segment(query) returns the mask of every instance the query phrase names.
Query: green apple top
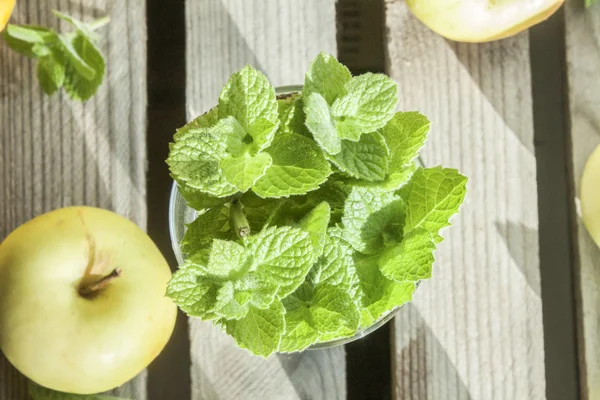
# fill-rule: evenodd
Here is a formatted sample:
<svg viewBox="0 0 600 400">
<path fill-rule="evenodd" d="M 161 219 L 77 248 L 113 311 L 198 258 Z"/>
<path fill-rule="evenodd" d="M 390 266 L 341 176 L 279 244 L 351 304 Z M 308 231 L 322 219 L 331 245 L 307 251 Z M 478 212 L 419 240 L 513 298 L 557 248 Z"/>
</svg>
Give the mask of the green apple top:
<svg viewBox="0 0 600 400">
<path fill-rule="evenodd" d="M 89 207 L 70 207 L 47 213 L 24 224 L 9 235 L 0 246 L 0 347 L 10 362 L 27 377 L 41 385 L 59 391 L 81 394 L 99 393 L 120 385 L 137 375 L 161 352 L 171 335 L 176 317 L 176 306 L 165 294 L 166 286 L 171 276 L 168 264 L 151 239 L 135 224 L 113 212 Z"/>
<path fill-rule="evenodd" d="M 407 0 L 407 4 L 415 16 L 431 29 L 437 33 L 449 39 L 465 42 L 483 42 L 500 39 L 514 35 L 544 20 L 554 13 L 562 4 L 564 0 L 540 0 L 534 1 L 512 0 Z"/>
</svg>

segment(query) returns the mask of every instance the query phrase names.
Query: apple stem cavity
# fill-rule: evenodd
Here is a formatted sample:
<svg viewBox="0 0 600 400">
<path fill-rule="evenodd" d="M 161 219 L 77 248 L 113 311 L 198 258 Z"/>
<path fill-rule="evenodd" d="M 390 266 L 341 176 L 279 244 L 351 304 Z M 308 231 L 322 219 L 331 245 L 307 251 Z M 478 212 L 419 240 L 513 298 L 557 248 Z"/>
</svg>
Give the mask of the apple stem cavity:
<svg viewBox="0 0 600 400">
<path fill-rule="evenodd" d="M 230 213 L 232 224 L 234 227 L 236 233 L 242 238 L 246 237 L 250 235 L 250 227 L 247 219 L 242 209 L 242 204 L 237 200 L 231 203 Z"/>
<path fill-rule="evenodd" d="M 98 293 L 103 289 L 108 286 L 108 284 L 116 278 L 120 277 L 122 274 L 122 270 L 117 267 L 108 275 L 97 281 L 79 288 L 79 294 L 83 297 L 88 298 L 92 297 Z"/>
</svg>

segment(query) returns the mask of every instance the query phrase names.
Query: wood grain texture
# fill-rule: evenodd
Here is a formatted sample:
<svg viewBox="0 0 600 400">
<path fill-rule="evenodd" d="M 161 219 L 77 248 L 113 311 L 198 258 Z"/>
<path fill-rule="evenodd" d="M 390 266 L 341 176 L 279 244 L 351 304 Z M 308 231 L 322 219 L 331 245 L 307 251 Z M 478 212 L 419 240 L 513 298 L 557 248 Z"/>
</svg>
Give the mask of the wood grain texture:
<svg viewBox="0 0 600 400">
<path fill-rule="evenodd" d="M 386 0 L 388 38 L 388 71 L 400 86 L 400 109 L 419 110 L 434 122 L 424 153 L 425 164 L 432 166 L 440 164 L 457 168 L 469 177 L 467 200 L 459 216 L 453 220 L 453 227 L 442 234 L 447 238 L 438 248 L 433 279 L 424 283 L 416 293 L 414 302 L 400 311 L 395 323 L 395 399 L 545 399 L 544 353 L 538 248 L 538 224 L 535 157 L 533 151 L 533 126 L 528 44 L 527 34 L 497 42 L 479 45 L 459 44 L 448 41 L 430 31 L 410 14 L 404 3 L 398 0 Z"/>
<path fill-rule="evenodd" d="M 597 6 L 584 10 L 579 2 L 571 1 L 566 3 L 566 27 L 567 65 L 570 107 L 572 154 L 572 174 L 575 185 L 575 192 L 578 196 L 581 176 L 586 162 L 592 152 L 600 143 L 600 89 L 598 76 L 600 72 L 600 14 Z M 598 306 L 600 302 L 600 250 L 591 239 L 578 214 L 576 221 L 577 244 L 575 249 L 578 269 L 576 285 L 579 292 L 579 341 L 582 399 L 600 399 L 600 314 Z"/>
<path fill-rule="evenodd" d="M 100 32 L 102 50 L 107 59 L 107 76 L 97 95 L 85 104 L 72 101 L 63 93 L 50 98 L 43 94 L 37 83 L 35 63 L 11 51 L 4 43 L 0 43 L 0 240 L 7 236 L 17 226 L 42 213 L 64 206 L 85 204 L 113 210 L 129 218 L 145 229 L 146 223 L 145 142 L 146 112 L 146 33 L 144 0 L 52 0 L 46 1 L 20 0 L 12 19 L 12 23 L 29 23 L 67 30 L 71 28 L 53 16 L 50 11 L 56 9 L 85 20 L 111 15 L 111 23 Z M 27 398 L 25 379 L 0 356 L 0 400 L 21 400 Z M 146 399 L 145 373 L 114 392 L 139 400 Z"/>
<path fill-rule="evenodd" d="M 275 86 L 302 83 L 309 63 L 321 50 L 336 54 L 334 0 L 188 0 L 186 4 L 187 34 L 187 95 L 188 117 L 197 116 L 214 106 L 221 89 L 231 74 L 246 64 L 250 64 L 264 72 Z M 307 352 L 289 356 L 273 356 L 266 360 L 250 355 L 247 351 L 236 348 L 232 339 L 210 324 L 193 318 L 190 323 L 192 370 L 192 399 L 245 399 L 345 399 L 345 361 L 343 348 Z"/>
</svg>

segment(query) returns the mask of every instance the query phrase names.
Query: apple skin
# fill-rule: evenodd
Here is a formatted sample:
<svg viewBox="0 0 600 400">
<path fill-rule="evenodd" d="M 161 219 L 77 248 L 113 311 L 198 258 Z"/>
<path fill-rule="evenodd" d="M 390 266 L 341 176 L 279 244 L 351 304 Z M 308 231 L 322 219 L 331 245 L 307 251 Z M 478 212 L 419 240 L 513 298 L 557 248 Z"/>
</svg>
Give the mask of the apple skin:
<svg viewBox="0 0 600 400">
<path fill-rule="evenodd" d="M 165 259 L 150 238 L 134 223 L 112 212 L 91 207 L 70 207 L 50 212 L 25 223 L 9 235 L 0 246 L 0 348 L 12 364 L 23 374 L 40 385 L 59 391 L 80 394 L 98 393 L 117 387 L 136 376 L 161 352 L 172 334 L 176 317 L 176 305 L 164 295 L 172 273 Z M 90 298 L 81 297 L 79 290 L 82 281 L 95 282 L 112 272 L 117 266 L 123 273 Z"/>
<path fill-rule="evenodd" d="M 581 180 L 580 198 L 583 222 L 596 244 L 600 247 L 600 146 L 598 146 L 587 161 Z"/>
<path fill-rule="evenodd" d="M 559 9 L 565 0 L 540 0 L 536 2 L 525 2 L 521 0 L 496 0 L 496 4 L 488 0 L 406 0 L 407 5 L 415 16 L 428 27 L 440 35 L 452 40 L 463 42 L 485 42 L 502 39 L 519 33 L 547 19 Z"/>
<path fill-rule="evenodd" d="M 2 31 L 6 25 L 13 11 L 15 4 L 15 0 L 0 0 L 0 31 Z"/>
</svg>

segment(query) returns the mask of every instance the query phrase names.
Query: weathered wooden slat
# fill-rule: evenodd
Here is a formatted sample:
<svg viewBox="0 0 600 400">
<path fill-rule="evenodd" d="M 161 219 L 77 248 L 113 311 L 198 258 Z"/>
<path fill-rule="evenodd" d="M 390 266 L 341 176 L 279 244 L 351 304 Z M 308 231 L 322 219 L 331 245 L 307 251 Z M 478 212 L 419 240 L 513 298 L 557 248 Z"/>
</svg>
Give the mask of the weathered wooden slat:
<svg viewBox="0 0 600 400">
<path fill-rule="evenodd" d="M 4 43 L 0 43 L 0 240 L 7 236 L 14 228 L 37 215 L 63 206 L 84 204 L 111 209 L 131 219 L 144 228 L 146 224 L 146 185 L 145 181 L 146 139 L 146 29 L 144 0 L 119 0 L 107 2 L 102 0 L 51 0 L 47 1 L 23 0 L 18 2 L 12 23 L 30 23 L 64 29 L 71 29 L 66 23 L 58 21 L 51 13 L 54 8 L 85 20 L 111 15 L 111 23 L 100 32 L 102 49 L 107 58 L 107 76 L 97 95 L 85 104 L 73 101 L 63 94 L 49 98 L 43 94 L 37 82 L 35 63 L 11 51 Z M 0 356 L 0 400 L 26 400 L 26 380 Z M 146 399 L 145 373 L 114 392 L 139 400 Z"/>
<path fill-rule="evenodd" d="M 572 155 L 573 166 L 572 171 L 577 197 L 579 193 L 579 185 L 584 166 L 591 153 L 600 143 L 600 89 L 598 76 L 600 69 L 600 14 L 597 5 L 586 10 L 578 2 L 572 1 L 566 3 L 566 37 L 571 129 Z M 600 328 L 600 313 L 598 307 L 600 300 L 600 250 L 591 239 L 578 214 L 576 228 L 577 244 L 575 248 L 578 271 L 576 278 L 576 285 L 579 292 L 578 307 L 580 368 L 582 399 L 600 399 L 600 337 L 598 333 Z"/>
<path fill-rule="evenodd" d="M 402 0 L 388 0 L 386 4 L 388 36 L 388 71 L 400 86 L 400 109 L 418 110 L 430 118 L 434 124 L 424 154 L 425 164 L 432 166 L 440 164 L 457 168 L 469 177 L 468 197 L 460 215 L 453 220 L 453 227 L 445 232 L 446 239 L 438 248 L 433 279 L 423 284 L 418 290 L 413 304 L 401 309 L 395 323 L 395 352 L 394 393 L 396 399 L 545 399 L 544 355 L 538 250 L 538 224 L 535 157 L 533 150 L 533 126 L 530 71 L 527 34 L 497 42 L 478 45 L 459 44 L 448 41 L 430 31 L 412 16 Z"/>
<path fill-rule="evenodd" d="M 246 64 L 250 64 L 264 72 L 275 86 L 302 83 L 309 63 L 320 51 L 336 53 L 335 18 L 335 0 L 187 0 L 186 5 L 187 33 L 187 96 L 188 116 L 193 117 L 213 107 L 223 86 L 231 74 Z M 235 347 L 233 340 L 211 325 L 192 318 L 191 322 L 192 396 L 193 400 L 246 398 L 277 399 L 345 399 L 345 361 L 343 348 L 307 352 L 289 356 L 273 356 L 265 361 Z"/>
</svg>

